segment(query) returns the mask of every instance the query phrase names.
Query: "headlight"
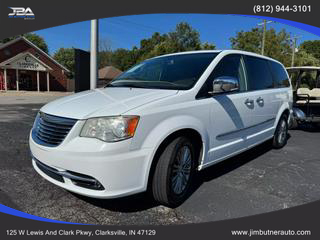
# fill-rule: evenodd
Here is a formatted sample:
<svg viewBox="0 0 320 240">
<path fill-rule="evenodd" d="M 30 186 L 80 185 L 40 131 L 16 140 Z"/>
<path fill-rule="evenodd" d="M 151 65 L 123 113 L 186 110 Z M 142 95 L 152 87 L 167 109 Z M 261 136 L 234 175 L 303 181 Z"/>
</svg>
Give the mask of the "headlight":
<svg viewBox="0 0 320 240">
<path fill-rule="evenodd" d="M 122 140 L 130 138 L 134 136 L 136 128 L 138 124 L 139 118 L 138 116 L 119 116 L 115 117 L 105 117 L 93 118 L 86 120 L 86 121 L 81 131 L 80 136 L 85 137 L 96 138 L 108 142 L 113 142 Z"/>
</svg>

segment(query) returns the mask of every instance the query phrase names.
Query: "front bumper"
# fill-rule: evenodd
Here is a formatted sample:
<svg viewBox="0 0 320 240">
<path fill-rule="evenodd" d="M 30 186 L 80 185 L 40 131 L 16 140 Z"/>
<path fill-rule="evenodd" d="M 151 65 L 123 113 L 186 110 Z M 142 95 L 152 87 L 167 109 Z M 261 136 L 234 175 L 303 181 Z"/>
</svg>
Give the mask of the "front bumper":
<svg viewBox="0 0 320 240">
<path fill-rule="evenodd" d="M 72 192 L 82 195 L 95 198 L 113 198 L 130 195 L 136 193 L 145 191 L 147 187 L 148 176 L 153 152 L 151 148 L 134 151 L 130 151 L 131 139 L 115 143 L 105 143 L 100 140 L 80 137 L 76 137 L 71 140 L 66 139 L 65 142 L 57 147 L 45 147 L 34 142 L 30 133 L 29 143 L 32 156 L 32 163 L 35 170 L 43 177 L 49 181 Z M 90 189 L 79 184 L 73 179 L 74 176 L 87 177 L 95 180 L 103 186 L 103 188 L 97 189 Z M 53 177 L 39 164 L 61 173 L 66 173 L 68 174 L 60 174 L 63 181 Z M 67 173 L 76 173 L 71 176 Z"/>
</svg>

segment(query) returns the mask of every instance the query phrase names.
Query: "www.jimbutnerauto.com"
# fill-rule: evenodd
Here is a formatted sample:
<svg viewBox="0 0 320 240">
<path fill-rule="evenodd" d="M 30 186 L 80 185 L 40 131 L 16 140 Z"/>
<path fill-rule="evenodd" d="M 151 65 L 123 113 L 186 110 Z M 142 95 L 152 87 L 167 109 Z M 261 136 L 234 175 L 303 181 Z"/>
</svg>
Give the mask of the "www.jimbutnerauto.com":
<svg viewBox="0 0 320 240">
<path fill-rule="evenodd" d="M 309 230 L 263 230 L 261 229 L 257 230 L 252 229 L 248 230 L 231 230 L 231 234 L 234 236 L 249 236 L 247 237 L 256 236 L 296 236 L 294 235 L 301 236 L 311 236 L 311 231 Z"/>
</svg>

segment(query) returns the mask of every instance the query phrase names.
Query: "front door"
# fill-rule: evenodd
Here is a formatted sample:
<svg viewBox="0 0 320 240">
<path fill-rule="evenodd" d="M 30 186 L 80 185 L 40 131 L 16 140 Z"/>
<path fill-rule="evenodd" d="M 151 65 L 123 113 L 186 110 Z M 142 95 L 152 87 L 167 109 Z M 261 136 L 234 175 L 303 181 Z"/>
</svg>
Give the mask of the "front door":
<svg viewBox="0 0 320 240">
<path fill-rule="evenodd" d="M 210 144 L 207 161 L 204 165 L 225 159 L 231 155 L 246 149 L 247 128 L 253 124 L 252 114 L 253 110 L 253 103 L 249 102 L 248 101 L 250 95 L 247 91 L 246 77 L 244 69 L 244 63 L 241 55 L 237 54 L 230 54 L 223 58 L 214 69 L 205 84 L 206 91 L 210 91 L 214 79 L 224 76 L 238 79 L 239 83 L 239 91 L 215 95 L 207 98 L 208 104 L 210 107 L 210 126 L 208 126 L 208 132 L 210 132 Z"/>
</svg>

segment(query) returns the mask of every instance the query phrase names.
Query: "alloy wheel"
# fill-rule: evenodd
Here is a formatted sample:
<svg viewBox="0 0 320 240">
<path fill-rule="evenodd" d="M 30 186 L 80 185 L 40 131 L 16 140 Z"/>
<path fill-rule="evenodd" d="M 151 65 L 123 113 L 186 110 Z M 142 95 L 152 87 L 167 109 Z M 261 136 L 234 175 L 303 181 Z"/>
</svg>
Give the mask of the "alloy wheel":
<svg viewBox="0 0 320 240">
<path fill-rule="evenodd" d="M 287 125 L 285 121 L 286 120 L 282 120 L 281 124 L 280 125 L 278 138 L 278 142 L 281 144 L 286 140 L 287 136 Z"/>
<path fill-rule="evenodd" d="M 174 193 L 178 195 L 182 193 L 185 190 L 189 180 L 191 172 L 191 168 L 192 156 L 190 148 L 187 146 L 182 146 L 179 150 L 177 154 L 174 162 L 172 167 L 172 171 L 171 186 Z"/>
</svg>

